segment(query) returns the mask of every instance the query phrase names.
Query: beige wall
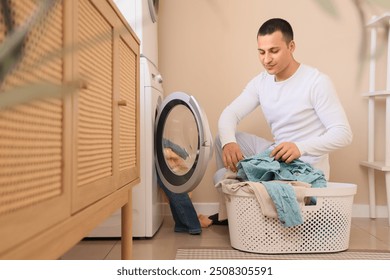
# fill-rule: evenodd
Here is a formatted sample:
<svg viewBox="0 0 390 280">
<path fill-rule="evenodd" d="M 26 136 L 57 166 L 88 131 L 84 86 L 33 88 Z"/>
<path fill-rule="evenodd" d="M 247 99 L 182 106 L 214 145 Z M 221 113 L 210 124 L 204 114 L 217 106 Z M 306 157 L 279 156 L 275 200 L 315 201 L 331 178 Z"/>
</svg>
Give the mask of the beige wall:
<svg viewBox="0 0 390 280">
<path fill-rule="evenodd" d="M 207 114 L 213 135 L 217 135 L 217 122 L 222 109 L 238 95 L 249 80 L 263 70 L 257 56 L 256 34 L 261 23 L 272 17 L 281 17 L 286 19 L 293 25 L 297 49 L 294 55 L 298 61 L 318 68 L 332 78 L 350 121 L 354 134 L 354 140 L 351 146 L 331 154 L 331 181 L 356 183 L 358 187 L 355 204 L 368 204 L 367 176 L 366 169 L 360 166 L 359 162 L 366 159 L 367 133 L 367 101 L 360 95 L 368 89 L 368 67 L 357 57 L 361 43 L 361 29 L 356 11 L 350 1 L 333 1 L 337 6 L 338 16 L 334 17 L 327 13 L 313 0 L 286 1 L 280 0 L 267 1 L 261 0 L 160 0 L 159 23 L 159 67 L 164 79 L 165 94 L 178 90 L 187 92 L 196 97 Z M 214 189 L 212 177 L 215 171 L 215 161 L 213 157 L 206 174 L 200 185 L 193 193 L 193 202 L 217 202 L 217 194 Z M 262 113 L 258 110 L 240 124 L 238 128 L 270 138 L 269 129 L 262 117 Z M 386 204 L 383 179 L 380 173 L 378 179 L 378 204 Z M 361 75 L 359 69 L 363 71 Z"/>
</svg>

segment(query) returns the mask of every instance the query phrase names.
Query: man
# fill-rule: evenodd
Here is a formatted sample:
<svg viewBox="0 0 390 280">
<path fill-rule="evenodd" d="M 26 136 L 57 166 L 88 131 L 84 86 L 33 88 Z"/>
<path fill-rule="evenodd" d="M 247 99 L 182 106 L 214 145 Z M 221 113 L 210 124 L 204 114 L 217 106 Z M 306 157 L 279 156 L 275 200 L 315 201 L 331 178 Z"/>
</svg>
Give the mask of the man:
<svg viewBox="0 0 390 280">
<path fill-rule="evenodd" d="M 323 171 L 327 180 L 329 176 L 329 162 L 328 153 L 352 143 L 352 133 L 347 118 L 329 78 L 315 69 L 296 61 L 293 55 L 295 48 L 292 27 L 286 20 L 275 18 L 267 21 L 260 27 L 257 36 L 259 58 L 265 70 L 249 82 L 244 90 L 221 114 L 218 125 L 219 129 L 219 137 L 216 141 L 217 153 L 217 168 L 225 167 L 235 171 L 237 163 L 242 159 L 259 153 L 269 148 L 272 149 L 271 156 L 278 160 L 289 163 L 298 158 Z M 271 141 L 245 133 L 236 133 L 236 127 L 238 123 L 258 106 L 260 106 L 275 138 Z"/>
</svg>

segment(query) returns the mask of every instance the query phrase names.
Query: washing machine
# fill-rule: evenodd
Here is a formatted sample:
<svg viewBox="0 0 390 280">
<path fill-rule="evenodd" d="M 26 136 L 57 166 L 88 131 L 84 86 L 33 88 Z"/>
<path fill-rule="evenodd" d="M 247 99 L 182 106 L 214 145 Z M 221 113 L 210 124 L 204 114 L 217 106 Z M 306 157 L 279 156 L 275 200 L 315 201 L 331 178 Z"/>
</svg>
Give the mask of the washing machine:
<svg viewBox="0 0 390 280">
<path fill-rule="evenodd" d="M 154 135 L 156 116 L 163 99 L 162 78 L 158 71 L 157 67 L 147 57 L 141 57 L 140 64 L 140 83 L 141 87 L 140 102 L 140 164 L 140 176 L 141 180 L 139 184 L 133 187 L 132 211 L 133 231 L 133 237 L 151 237 L 157 232 L 163 221 L 163 196 L 161 188 L 158 185 L 154 157 Z"/>
</svg>

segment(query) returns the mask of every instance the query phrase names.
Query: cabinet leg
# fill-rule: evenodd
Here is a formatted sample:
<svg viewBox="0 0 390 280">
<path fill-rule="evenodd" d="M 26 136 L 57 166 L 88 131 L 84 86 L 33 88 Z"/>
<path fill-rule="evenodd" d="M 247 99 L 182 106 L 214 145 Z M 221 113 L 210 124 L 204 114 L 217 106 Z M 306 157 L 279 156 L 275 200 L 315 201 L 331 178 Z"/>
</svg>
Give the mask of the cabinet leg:
<svg viewBox="0 0 390 280">
<path fill-rule="evenodd" d="M 122 260 L 128 260 L 132 259 L 132 189 L 130 189 L 128 193 L 128 202 L 122 207 L 121 212 L 121 235 L 122 233 L 121 240 L 121 256 Z"/>
<path fill-rule="evenodd" d="M 368 177 L 369 195 L 369 204 L 370 210 L 369 208 L 370 214 L 370 218 L 376 218 L 376 210 L 375 191 L 375 170 L 370 168 L 368 170 Z"/>
<path fill-rule="evenodd" d="M 385 172 L 386 189 L 387 202 L 388 218 L 388 224 L 390 227 L 390 172 Z"/>
</svg>

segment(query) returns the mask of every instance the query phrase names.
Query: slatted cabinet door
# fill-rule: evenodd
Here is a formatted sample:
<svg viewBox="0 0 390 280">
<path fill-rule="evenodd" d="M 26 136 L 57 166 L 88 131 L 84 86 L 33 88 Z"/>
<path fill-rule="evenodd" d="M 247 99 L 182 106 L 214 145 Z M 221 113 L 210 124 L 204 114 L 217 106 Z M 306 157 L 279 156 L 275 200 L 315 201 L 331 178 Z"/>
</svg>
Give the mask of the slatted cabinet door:
<svg viewBox="0 0 390 280">
<path fill-rule="evenodd" d="M 113 59 L 114 17 L 109 17 L 89 0 L 75 2 L 75 15 L 76 19 L 74 33 L 76 37 L 77 52 L 74 53 L 75 57 L 74 74 L 84 80 L 86 85 L 74 98 L 74 127 L 73 195 L 73 211 L 77 211 L 114 191 L 114 137 L 113 88 Z"/>
<path fill-rule="evenodd" d="M 124 28 L 124 24 L 118 25 L 123 27 L 118 31 L 119 35 L 117 47 L 117 54 L 115 64 L 115 68 L 118 87 L 115 91 L 117 94 L 116 99 L 119 106 L 119 134 L 118 169 L 119 171 L 118 188 L 139 178 L 139 163 L 140 159 L 139 154 L 139 137 L 137 137 L 139 129 L 139 81 L 139 46 L 128 30 Z"/>
<path fill-rule="evenodd" d="M 75 26 L 75 33 L 78 50 L 75 54 L 75 76 L 85 80 L 86 86 L 74 97 L 74 153 L 73 170 L 75 175 L 73 179 L 73 213 L 131 182 L 139 179 L 139 139 L 136 134 L 139 130 L 138 118 L 139 88 L 139 45 L 125 22 L 110 1 L 94 0 L 85 1 L 76 1 L 74 14 L 78 16 Z"/>
<path fill-rule="evenodd" d="M 70 216 L 70 170 L 69 166 L 70 142 L 69 133 L 70 117 L 69 110 L 71 101 L 67 98 L 51 98 L 18 105 L 5 109 L 0 109 L 0 252 L 4 252 L 16 245 Z M 10 91 L 19 88 L 28 88 L 46 83 L 61 85 L 66 78 L 64 72 L 66 62 L 60 52 L 66 39 L 64 35 L 63 2 L 59 1 L 50 12 L 44 15 L 44 20 L 33 28 L 27 37 L 22 49 L 22 58 L 20 62 L 0 85 L 0 97 Z M 19 1 L 7 1 L 12 10 L 14 24 L 19 27 L 29 18 L 37 7 L 38 2 L 33 0 Z M 4 43 L 7 33 L 4 21 L 0 21 L 0 43 Z"/>
</svg>

